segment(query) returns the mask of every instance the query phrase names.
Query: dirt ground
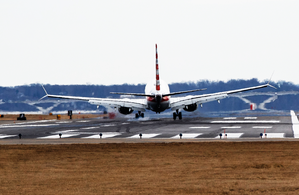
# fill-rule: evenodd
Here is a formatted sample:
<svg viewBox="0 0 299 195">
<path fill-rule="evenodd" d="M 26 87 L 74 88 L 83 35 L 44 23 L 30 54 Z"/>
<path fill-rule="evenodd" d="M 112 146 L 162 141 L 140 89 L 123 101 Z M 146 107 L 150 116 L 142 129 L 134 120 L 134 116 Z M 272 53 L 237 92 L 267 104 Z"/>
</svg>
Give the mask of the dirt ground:
<svg viewBox="0 0 299 195">
<path fill-rule="evenodd" d="M 0 194 L 299 194 L 299 142 L 295 141 L 288 142 L 209 142 L 187 143 L 136 143 L 82 144 L 40 145 L 0 145 Z"/>
</svg>

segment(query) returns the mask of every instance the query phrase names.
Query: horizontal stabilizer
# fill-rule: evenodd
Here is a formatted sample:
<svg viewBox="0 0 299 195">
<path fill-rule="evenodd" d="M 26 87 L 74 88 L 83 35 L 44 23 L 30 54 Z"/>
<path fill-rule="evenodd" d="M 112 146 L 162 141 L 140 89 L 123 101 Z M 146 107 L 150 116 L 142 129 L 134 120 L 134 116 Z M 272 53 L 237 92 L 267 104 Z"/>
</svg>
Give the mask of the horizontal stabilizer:
<svg viewBox="0 0 299 195">
<path fill-rule="evenodd" d="M 116 92 L 110 92 L 111 94 L 126 95 L 139 96 L 154 97 L 154 95 L 147 94 L 137 93 L 130 93 Z"/>
<path fill-rule="evenodd" d="M 202 89 L 198 89 L 185 91 L 175 92 L 167 94 L 163 94 L 162 96 L 164 97 L 165 96 L 177 95 L 186 93 L 190 93 L 193 92 L 206 90 L 208 88 L 204 88 Z"/>
</svg>

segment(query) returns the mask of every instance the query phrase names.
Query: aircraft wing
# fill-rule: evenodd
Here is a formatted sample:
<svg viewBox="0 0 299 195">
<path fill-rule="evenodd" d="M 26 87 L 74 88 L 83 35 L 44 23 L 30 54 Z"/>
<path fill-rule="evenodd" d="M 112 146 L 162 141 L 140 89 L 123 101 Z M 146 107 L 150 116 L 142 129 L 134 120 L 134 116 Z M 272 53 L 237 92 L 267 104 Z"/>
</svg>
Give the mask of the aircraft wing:
<svg viewBox="0 0 299 195">
<path fill-rule="evenodd" d="M 171 98 L 170 101 L 170 108 L 173 110 L 175 110 L 183 108 L 187 105 L 196 104 L 194 103 L 198 104 L 196 105 L 206 103 L 212 101 L 223 99 L 227 97 L 228 97 L 228 95 L 235 93 L 243 92 L 256 89 L 264 88 L 269 86 L 272 87 L 269 83 L 263 85 L 246 88 L 221 92 L 214 93 L 201 95 L 192 96 L 188 96 L 175 98 Z"/>
<path fill-rule="evenodd" d="M 146 99 L 126 99 L 128 98 L 123 99 L 105 98 L 93 98 L 87 97 L 71 96 L 51 95 L 46 92 L 46 90 L 45 89 L 46 94 L 42 99 L 46 97 L 53 98 L 66 99 L 79 100 L 86 101 L 91 104 L 99 106 L 100 105 L 114 107 L 118 107 L 116 108 L 123 107 L 128 107 L 133 109 L 134 110 L 140 111 L 144 112 L 147 107 Z"/>
</svg>

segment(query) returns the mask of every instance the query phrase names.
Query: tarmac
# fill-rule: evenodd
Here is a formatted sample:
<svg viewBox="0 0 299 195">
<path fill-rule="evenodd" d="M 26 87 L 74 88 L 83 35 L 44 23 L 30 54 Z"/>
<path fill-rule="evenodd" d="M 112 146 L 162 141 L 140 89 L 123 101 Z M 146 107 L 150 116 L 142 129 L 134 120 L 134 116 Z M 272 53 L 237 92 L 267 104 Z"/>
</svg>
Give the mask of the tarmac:
<svg viewBox="0 0 299 195">
<path fill-rule="evenodd" d="M 295 113 L 291 111 L 289 116 L 265 116 L 233 117 L 215 117 L 211 118 L 207 117 L 185 118 L 182 120 L 174 120 L 169 118 L 155 119 L 144 118 L 136 119 L 128 119 L 124 118 L 116 119 L 105 119 L 95 118 L 67 120 L 44 120 L 15 122 L 9 121 L 1 121 L 0 126 L 0 144 L 62 144 L 91 143 L 124 143 L 171 142 L 187 142 L 210 141 L 296 141 L 299 136 L 297 129 L 298 119 Z"/>
</svg>

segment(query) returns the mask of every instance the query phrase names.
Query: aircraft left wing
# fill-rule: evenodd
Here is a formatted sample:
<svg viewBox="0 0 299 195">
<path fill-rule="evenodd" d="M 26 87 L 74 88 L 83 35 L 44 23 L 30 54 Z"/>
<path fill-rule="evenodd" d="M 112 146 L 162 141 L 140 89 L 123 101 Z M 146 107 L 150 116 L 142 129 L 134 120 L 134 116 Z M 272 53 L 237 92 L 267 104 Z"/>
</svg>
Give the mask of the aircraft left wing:
<svg viewBox="0 0 299 195">
<path fill-rule="evenodd" d="M 128 107 L 133 109 L 134 110 L 140 111 L 144 112 L 147 107 L 146 99 L 126 99 L 128 98 L 123 99 L 105 98 L 94 98 L 88 97 L 70 96 L 54 95 L 48 94 L 44 87 L 42 86 L 46 94 L 45 96 L 40 99 L 40 100 L 46 97 L 53 98 L 68 99 L 77 100 L 86 101 L 91 104 L 99 106 L 101 105 L 103 106 L 118 107 L 116 108 L 123 107 Z"/>
<path fill-rule="evenodd" d="M 170 99 L 170 108 L 173 110 L 175 110 L 183 108 L 188 105 L 195 104 L 201 104 L 206 103 L 212 101 L 218 101 L 225 98 L 230 94 L 236 93 L 243 92 L 256 89 L 264 88 L 269 86 L 275 88 L 268 83 L 263 85 L 245 88 L 234 90 L 227 91 L 214 93 L 201 95 L 173 98 Z"/>
</svg>

